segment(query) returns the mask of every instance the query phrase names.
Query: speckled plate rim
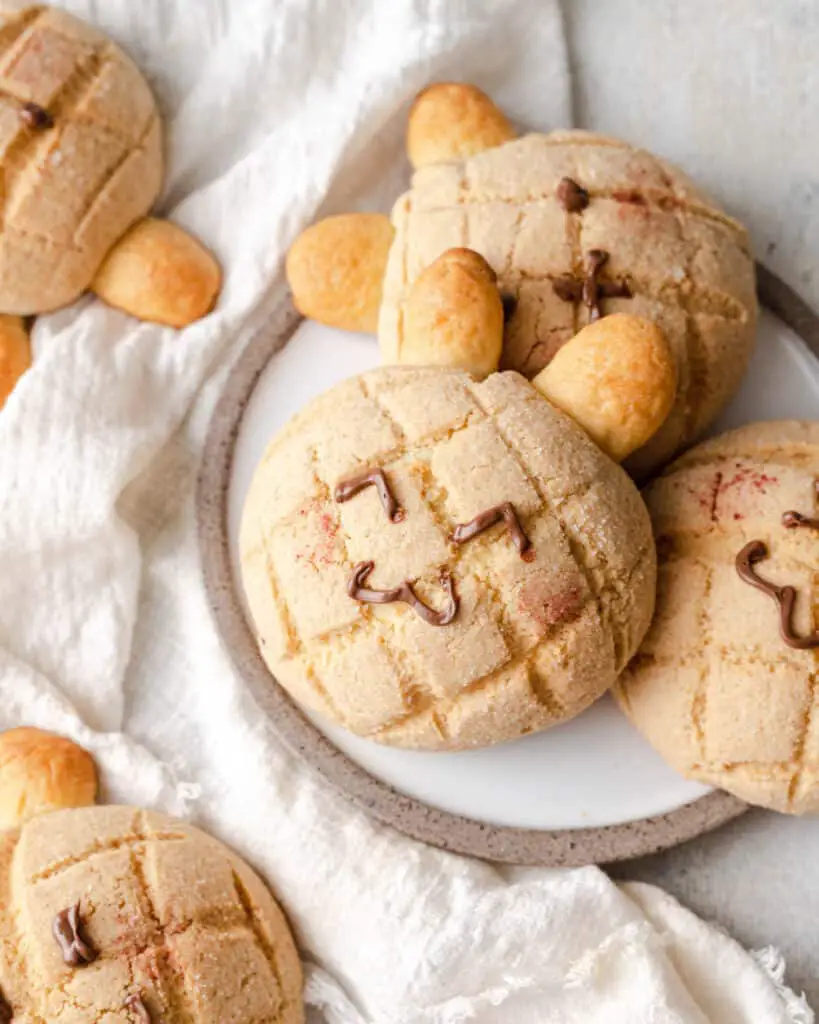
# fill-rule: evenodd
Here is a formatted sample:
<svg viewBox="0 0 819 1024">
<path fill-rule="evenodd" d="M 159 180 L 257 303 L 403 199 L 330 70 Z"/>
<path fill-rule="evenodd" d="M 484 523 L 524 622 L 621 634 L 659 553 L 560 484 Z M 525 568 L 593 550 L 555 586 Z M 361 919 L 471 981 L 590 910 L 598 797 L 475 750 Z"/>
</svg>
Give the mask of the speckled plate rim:
<svg viewBox="0 0 819 1024">
<path fill-rule="evenodd" d="M 717 790 L 666 814 L 610 826 L 550 831 L 497 826 L 452 814 L 401 793 L 365 770 L 341 751 L 311 723 L 270 673 L 259 654 L 234 585 L 229 549 L 227 503 L 234 449 L 245 410 L 259 378 L 272 357 L 286 345 L 302 320 L 285 292 L 279 305 L 264 327 L 254 335 L 231 370 L 209 426 L 197 487 L 196 506 L 198 535 L 206 592 L 222 641 L 253 696 L 285 746 L 338 791 L 371 816 L 410 837 L 451 852 L 509 864 L 563 867 L 610 863 L 658 852 L 699 836 L 743 814 L 748 805 L 729 794 Z M 757 265 L 759 300 L 807 343 L 819 358 L 819 318 L 795 292 L 762 265 Z"/>
</svg>

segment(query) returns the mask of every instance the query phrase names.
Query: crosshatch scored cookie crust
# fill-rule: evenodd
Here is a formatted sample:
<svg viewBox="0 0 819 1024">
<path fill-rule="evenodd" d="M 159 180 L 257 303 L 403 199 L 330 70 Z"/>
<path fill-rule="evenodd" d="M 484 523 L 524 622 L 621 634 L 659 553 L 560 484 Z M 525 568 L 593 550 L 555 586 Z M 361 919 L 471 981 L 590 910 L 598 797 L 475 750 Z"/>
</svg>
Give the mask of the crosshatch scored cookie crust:
<svg viewBox="0 0 819 1024">
<path fill-rule="evenodd" d="M 499 276 L 499 288 L 512 299 L 515 311 L 506 329 L 502 368 L 512 368 L 532 378 L 589 319 L 581 290 L 591 252 L 609 254 L 598 276 L 612 295 L 602 298 L 602 313 L 627 312 L 655 321 L 665 333 L 678 363 L 679 395 L 671 416 L 652 441 L 626 463 L 637 474 L 658 466 L 704 430 L 738 387 L 752 351 L 756 313 L 754 270 L 746 232 L 678 170 L 650 154 L 620 142 L 581 131 L 563 131 L 544 135 L 534 134 L 477 155 L 463 162 L 431 166 L 414 173 L 412 189 L 399 199 L 392 212 L 396 235 L 388 262 L 378 333 L 385 362 L 397 362 L 404 331 L 403 310 L 409 289 L 422 270 L 450 247 L 469 247 L 483 255 Z"/>
<path fill-rule="evenodd" d="M 302 1024 L 301 967 L 287 924 L 274 900 L 254 873 L 221 844 L 187 825 L 150 812 L 124 807 L 106 807 L 56 812 L 30 821 L 19 834 L 7 832 L 0 840 L 0 1019 L 3 1005 L 14 1007 L 14 1022 L 84 1024 L 93 1021 L 127 1024 L 146 1019 L 167 1024 L 218 1024 L 258 1020 L 270 1024 Z M 77 906 L 82 956 L 69 965 L 54 934 L 55 919 L 63 917 L 63 934 L 70 932 L 65 911 Z M 140 1003 L 149 1016 L 139 1016 Z"/>
<path fill-rule="evenodd" d="M 343 383 L 311 402 L 273 440 L 257 470 L 245 507 L 240 540 L 243 581 L 263 657 L 277 679 L 302 703 L 354 731 L 394 745 L 440 749 L 485 745 L 544 728 L 573 716 L 609 687 L 640 642 L 654 609 L 655 553 L 647 512 L 633 483 L 577 427 L 516 373 L 496 374 L 479 384 L 462 371 L 386 367 Z M 451 574 L 459 607 L 448 626 L 430 625 L 407 603 L 367 604 L 351 598 L 347 585 L 357 566 L 374 563 L 365 586 L 385 590 L 410 579 L 419 598 L 438 613 L 448 605 L 442 574 Z M 505 518 L 466 542 L 453 542 L 454 528 L 503 503 L 511 503 L 532 548 L 523 558 Z M 340 503 L 333 499 L 336 486 L 350 476 L 381 468 L 404 515 L 392 522 L 374 485 Z"/>
<path fill-rule="evenodd" d="M 66 305 L 87 288 L 108 250 L 132 223 L 147 212 L 160 190 L 162 177 L 161 127 L 154 99 L 141 73 L 123 52 L 99 32 L 59 10 L 37 6 L 0 14 L 0 160 L 2 168 L 2 225 L 0 229 L 0 311 L 32 315 Z"/>
<path fill-rule="evenodd" d="M 795 637 L 809 642 L 819 626 L 819 499 L 819 423 L 781 422 L 744 427 L 690 450 L 645 491 L 658 540 L 659 556 L 657 615 L 646 640 L 615 690 L 625 711 L 663 756 L 687 776 L 721 787 L 746 800 L 779 810 L 799 813 L 819 811 L 819 716 L 816 712 L 819 649 L 796 649 L 783 638 L 777 602 L 739 575 L 736 557 L 752 542 L 762 542 L 766 552 L 753 566 L 754 574 L 777 587 L 794 587 L 797 596 L 790 626 Z"/>
</svg>

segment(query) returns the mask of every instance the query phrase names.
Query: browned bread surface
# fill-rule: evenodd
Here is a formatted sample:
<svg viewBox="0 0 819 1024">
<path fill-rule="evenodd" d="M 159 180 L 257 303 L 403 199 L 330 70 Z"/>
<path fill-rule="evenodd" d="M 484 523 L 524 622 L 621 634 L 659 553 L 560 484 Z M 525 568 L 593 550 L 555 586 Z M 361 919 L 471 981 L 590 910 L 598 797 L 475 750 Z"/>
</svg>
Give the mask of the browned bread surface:
<svg viewBox="0 0 819 1024">
<path fill-rule="evenodd" d="M 97 793 L 97 774 L 93 759 L 88 752 L 68 739 L 36 728 L 20 727 L 0 733 L 0 830 L 17 828 L 30 818 L 40 814 L 62 808 L 86 806 L 94 803 Z"/>
<path fill-rule="evenodd" d="M 504 314 L 494 272 L 482 257 L 470 250 L 452 249 L 445 252 L 416 279 L 407 301 L 405 313 L 405 334 L 400 361 L 405 365 L 435 366 L 464 369 L 480 379 L 497 369 L 502 349 Z"/>
<path fill-rule="evenodd" d="M 346 330 L 375 333 L 377 329 L 384 271 L 394 232 L 388 218 L 380 213 L 351 213 L 327 217 L 306 228 L 294 242 L 287 254 L 286 273 L 296 307 L 305 315 L 319 322 Z"/>
<path fill-rule="evenodd" d="M 20 377 L 31 367 L 31 348 L 29 336 L 22 319 L 17 316 L 0 314 L 0 410 L 16 385 Z"/>
<path fill-rule="evenodd" d="M 179 226 L 169 221 L 148 217 L 137 221 L 111 249 L 92 283 L 92 291 L 107 303 L 140 319 L 182 328 L 204 316 L 214 307 L 221 284 L 221 270 L 213 254 Z"/>
<path fill-rule="evenodd" d="M 515 133 L 505 115 L 484 92 L 473 85 L 457 82 L 437 82 L 420 91 L 413 104 L 408 119 L 406 140 L 408 157 L 414 168 L 462 159 L 515 138 Z"/>
<path fill-rule="evenodd" d="M 572 417 L 611 458 L 620 462 L 654 436 L 668 416 L 676 397 L 676 363 L 663 334 L 654 323 L 629 314 L 613 314 L 584 326 L 533 380 L 533 385 L 554 404 Z"/>
</svg>

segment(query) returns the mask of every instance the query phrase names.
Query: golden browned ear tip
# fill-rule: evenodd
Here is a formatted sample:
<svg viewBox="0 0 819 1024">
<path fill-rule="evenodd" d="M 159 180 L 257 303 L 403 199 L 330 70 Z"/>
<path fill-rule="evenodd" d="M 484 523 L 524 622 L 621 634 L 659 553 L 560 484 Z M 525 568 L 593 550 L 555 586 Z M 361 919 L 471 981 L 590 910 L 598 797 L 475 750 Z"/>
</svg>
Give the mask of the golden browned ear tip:
<svg viewBox="0 0 819 1024">
<path fill-rule="evenodd" d="M 286 274 L 296 307 L 306 316 L 324 324 L 346 330 L 376 334 L 384 275 L 394 230 L 387 216 L 376 213 L 352 213 L 328 217 L 306 228 L 292 245 L 286 258 Z"/>
<path fill-rule="evenodd" d="M 21 727 L 0 733 L 0 830 L 15 829 L 32 817 L 58 809 L 89 806 L 95 802 L 97 793 L 97 775 L 94 762 L 89 753 L 68 739 L 35 728 Z"/>
<path fill-rule="evenodd" d="M 480 379 L 497 369 L 503 343 L 504 313 L 495 273 L 483 257 L 469 249 L 457 248 L 445 252 L 421 273 L 412 286 L 404 310 L 403 336 L 397 359 L 403 364 L 447 367 L 465 369 Z"/>
<path fill-rule="evenodd" d="M 515 138 L 515 132 L 504 114 L 485 93 L 468 83 L 442 82 L 432 84 L 417 95 L 410 111 L 406 135 L 407 153 L 412 166 L 416 169 L 432 164 L 461 160 L 482 151 L 502 144 Z"/>
<path fill-rule="evenodd" d="M 651 321 L 625 314 L 613 314 L 585 327 L 558 352 L 551 362 L 532 382 L 545 397 L 573 418 L 612 459 L 619 462 L 648 441 L 664 422 L 673 405 L 677 386 L 676 364 L 662 331 Z"/>
<path fill-rule="evenodd" d="M 91 288 L 103 301 L 137 318 L 179 328 L 184 327 L 206 315 L 213 308 L 221 287 L 221 270 L 212 253 L 182 229 L 171 222 L 152 218 L 144 218 L 133 225 L 111 250 L 97 273 Z"/>
<path fill-rule="evenodd" d="M 29 335 L 22 318 L 14 315 L 0 315 L 0 410 L 22 374 L 31 366 L 31 353 Z"/>
</svg>

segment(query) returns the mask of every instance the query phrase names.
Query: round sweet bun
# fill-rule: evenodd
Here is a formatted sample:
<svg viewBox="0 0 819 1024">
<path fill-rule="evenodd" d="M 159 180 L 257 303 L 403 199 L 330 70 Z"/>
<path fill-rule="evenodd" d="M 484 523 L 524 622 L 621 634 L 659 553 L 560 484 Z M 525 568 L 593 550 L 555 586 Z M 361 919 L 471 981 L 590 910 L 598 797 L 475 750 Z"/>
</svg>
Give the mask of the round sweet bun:
<svg viewBox="0 0 819 1024">
<path fill-rule="evenodd" d="M 469 249 L 457 248 L 447 251 L 418 277 L 408 298 L 404 339 L 397 360 L 400 364 L 438 366 L 464 369 L 480 379 L 497 369 L 503 342 L 504 311 L 494 272 L 482 257 Z"/>
<path fill-rule="evenodd" d="M 31 365 L 31 349 L 29 336 L 21 317 L 10 315 L 0 315 L 0 410 L 20 378 Z"/>
<path fill-rule="evenodd" d="M 639 479 L 647 476 L 697 440 L 736 391 L 745 374 L 754 345 L 757 308 L 754 265 L 748 233 L 676 167 L 626 142 L 578 131 L 526 135 L 455 162 L 426 165 L 414 173 L 410 189 L 393 204 L 395 239 L 386 264 L 378 338 L 384 363 L 394 363 L 402 345 L 407 301 L 416 278 L 447 249 L 465 245 L 482 255 L 497 274 L 500 293 L 510 300 L 500 370 L 513 369 L 532 380 L 599 310 L 603 317 L 622 312 L 649 320 L 659 326 L 675 357 L 678 385 L 672 412 L 648 443 L 628 457 L 626 469 Z"/>
<path fill-rule="evenodd" d="M 34 728 L 22 727 L 0 733 L 0 831 L 17 828 L 24 822 L 40 814 L 63 808 L 80 807 L 94 804 L 97 794 L 97 772 L 91 755 L 72 741 L 60 736 Z"/>
<path fill-rule="evenodd" d="M 185 823 L 133 807 L 98 807 L 54 812 L 28 822 L 0 846 L 0 1006 L 16 1021 L 188 1022 L 195 1024 L 254 1021 L 269 1024 L 303 1024 L 302 975 L 298 955 L 285 917 L 265 885 L 247 865 L 221 843 Z"/>
<path fill-rule="evenodd" d="M 59 9 L 40 5 L 0 13 L 2 96 L 0 100 L 4 214 L 0 232 L 0 312 L 24 315 L 43 313 L 68 304 L 86 290 L 110 248 L 135 221 L 147 213 L 160 191 L 163 176 L 162 131 L 155 100 L 141 72 L 120 48 L 99 31 Z"/>
<path fill-rule="evenodd" d="M 272 441 L 255 473 L 244 508 L 240 534 L 242 580 L 262 656 L 277 681 L 305 706 L 358 734 L 395 746 L 441 750 L 486 746 L 550 727 L 577 715 L 608 688 L 636 650 L 654 613 L 655 549 L 647 512 L 634 483 L 575 424 L 516 373 L 493 373 L 480 383 L 463 371 L 424 367 L 383 367 L 339 384 L 306 405 Z M 393 592 L 386 602 L 362 592 L 368 589 Z"/>
<path fill-rule="evenodd" d="M 586 326 L 557 353 L 549 365 L 533 380 L 533 384 L 554 404 L 570 415 L 610 457 L 619 462 L 648 442 L 666 419 L 674 403 L 677 383 L 676 367 L 673 355 L 660 329 L 648 320 L 625 314 L 613 314 Z"/>
<path fill-rule="evenodd" d="M 295 305 L 306 317 L 340 329 L 374 334 L 377 330 L 378 316 L 382 295 L 382 284 L 387 257 L 393 238 L 393 230 L 388 217 L 374 213 L 352 213 L 328 217 L 306 228 L 292 245 L 286 258 L 286 274 Z"/>
<path fill-rule="evenodd" d="M 686 777 L 727 790 L 750 803 L 793 814 L 819 812 L 819 725 L 817 677 L 819 662 L 819 423 L 790 421 L 753 424 L 715 438 L 690 450 L 646 489 L 645 496 L 657 539 L 659 567 L 656 618 L 639 651 L 614 690 L 624 711 L 662 756 Z"/>
<path fill-rule="evenodd" d="M 221 285 L 221 270 L 213 254 L 178 226 L 168 221 L 145 217 L 135 224 L 112 248 L 94 279 L 91 288 L 103 301 L 139 319 L 182 328 L 206 315 L 214 307 Z"/>
<path fill-rule="evenodd" d="M 407 154 L 415 169 L 434 164 L 462 159 L 489 148 L 497 146 L 514 138 L 515 133 L 507 118 L 488 96 L 474 85 L 455 82 L 439 82 L 431 85 L 418 94 L 410 111 L 406 136 Z"/>
</svg>

